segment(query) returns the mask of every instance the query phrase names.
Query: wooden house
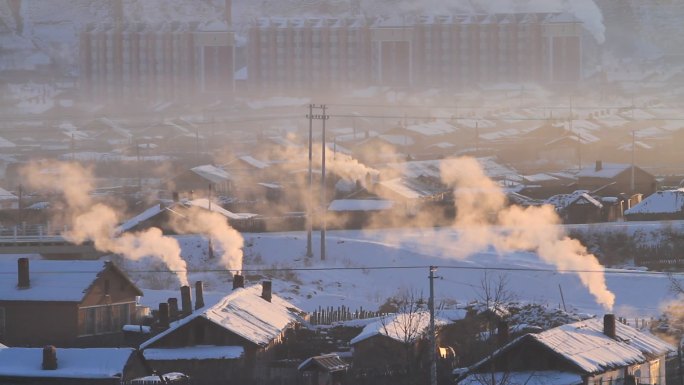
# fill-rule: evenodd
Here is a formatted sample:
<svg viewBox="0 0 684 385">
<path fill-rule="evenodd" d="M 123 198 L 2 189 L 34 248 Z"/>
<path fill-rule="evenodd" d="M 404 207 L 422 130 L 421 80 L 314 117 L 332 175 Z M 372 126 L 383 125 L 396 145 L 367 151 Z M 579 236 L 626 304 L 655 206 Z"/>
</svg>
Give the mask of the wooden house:
<svg viewBox="0 0 684 385">
<path fill-rule="evenodd" d="M 473 366 L 460 378 L 459 385 L 479 385 L 504 382 L 511 385 L 534 384 L 569 385 L 640 384 L 666 385 L 665 368 L 665 359 L 675 348 L 653 336 L 621 323 L 616 323 L 613 315 L 607 313 L 602 321 L 596 318 L 564 325 L 536 334 L 526 334 L 514 340 Z"/>
<path fill-rule="evenodd" d="M 679 220 L 684 219 L 684 188 L 679 189 L 659 191 L 649 196 L 639 203 L 624 212 L 624 215 L 627 220 Z"/>
<path fill-rule="evenodd" d="M 582 168 L 577 175 L 579 188 L 589 190 L 604 196 L 616 196 L 622 193 L 640 193 L 647 196 L 655 192 L 657 185 L 655 177 L 651 174 L 638 167 L 629 164 L 609 163 L 604 163 L 601 161 L 596 161 L 595 165 Z"/>
<path fill-rule="evenodd" d="M 578 190 L 570 194 L 559 194 L 547 199 L 545 203 L 555 206 L 556 211 L 565 223 L 572 224 L 601 222 L 604 218 L 604 204 L 598 199 L 594 197 L 586 190 Z"/>
<path fill-rule="evenodd" d="M 294 367 L 289 374 L 281 368 L 276 368 L 269 365 L 274 359 L 274 348 L 280 345 L 286 337 L 288 331 L 296 328 L 305 321 L 304 313 L 293 305 L 271 292 L 271 281 L 266 281 L 261 285 L 243 287 L 244 278 L 237 275 L 234 279 L 234 290 L 214 305 L 199 308 L 189 315 L 170 324 L 168 328 L 142 344 L 140 348 L 151 367 L 161 372 L 180 371 L 188 375 L 198 383 L 207 384 L 241 384 L 248 380 L 258 383 L 264 383 L 275 378 L 290 377 L 295 378 L 297 373 Z"/>
<path fill-rule="evenodd" d="M 345 383 L 345 377 L 349 368 L 349 364 L 344 361 L 336 354 L 327 354 L 311 357 L 307 359 L 299 365 L 298 369 L 302 374 L 302 379 L 300 384 L 305 385 L 341 385 Z"/>
<path fill-rule="evenodd" d="M 122 327 L 135 321 L 136 309 L 136 297 L 144 295 L 120 269 L 110 262 L 92 261 L 56 261 L 34 260 L 30 261 L 26 258 L 20 258 L 17 263 L 0 262 L 0 342 L 10 346 L 43 346 L 47 344 L 55 344 L 59 346 L 108 346 L 121 344 Z"/>
<path fill-rule="evenodd" d="M 85 349 L 69 348 L 56 348 L 52 346 L 47 346 L 43 348 L 0 348 L 0 383 L 8 385 L 29 384 L 41 385 L 46 384 L 75 385 L 119 385 L 130 379 L 146 374 L 146 369 L 142 357 L 131 348 L 89 348 Z"/>
</svg>

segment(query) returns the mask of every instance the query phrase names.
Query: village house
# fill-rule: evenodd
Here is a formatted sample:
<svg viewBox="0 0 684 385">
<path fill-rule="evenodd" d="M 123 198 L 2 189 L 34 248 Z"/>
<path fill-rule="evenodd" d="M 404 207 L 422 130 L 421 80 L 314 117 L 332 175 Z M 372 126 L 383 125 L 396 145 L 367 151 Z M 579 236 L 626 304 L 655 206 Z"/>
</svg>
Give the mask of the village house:
<svg viewBox="0 0 684 385">
<path fill-rule="evenodd" d="M 605 163 L 599 160 L 592 166 L 586 166 L 581 169 L 577 175 L 577 183 L 579 188 L 591 191 L 604 196 L 616 196 L 622 193 L 633 194 L 639 193 L 647 196 L 655 192 L 657 185 L 655 177 L 651 174 L 638 167 L 629 164 L 609 163 Z"/>
<path fill-rule="evenodd" d="M 244 277 L 235 275 L 233 291 L 215 304 L 208 306 L 196 306 L 196 310 L 167 326 L 169 306 L 160 303 L 160 327 L 164 330 L 139 346 L 152 368 L 160 372 L 180 371 L 188 375 L 198 383 L 207 384 L 241 384 L 248 379 L 260 384 L 275 378 L 297 378 L 296 367 L 282 368 L 269 365 L 275 360 L 275 348 L 284 342 L 290 330 L 298 328 L 305 320 L 305 314 L 296 307 L 273 293 L 270 281 L 244 288 Z M 196 301 L 204 302 L 202 291 L 196 292 Z M 183 308 L 188 308 L 189 294 L 183 300 Z"/>
<path fill-rule="evenodd" d="M 184 193 L 191 198 L 207 197 L 211 194 L 220 195 L 228 195 L 232 193 L 235 179 L 230 173 L 219 167 L 209 164 L 204 164 L 184 171 L 167 182 L 167 188 L 172 191 L 176 191 Z"/>
<path fill-rule="evenodd" d="M 47 384 L 74 385 L 119 385 L 133 378 L 147 374 L 143 359 L 131 348 L 89 348 L 85 349 L 69 348 L 56 348 L 52 346 L 47 346 L 43 348 L 0 348 L 0 383 L 8 385 L 21 384 L 33 384 L 38 385 Z"/>
<path fill-rule="evenodd" d="M 299 365 L 298 369 L 301 373 L 301 385 L 341 385 L 345 383 L 345 377 L 349 368 L 349 364 L 344 361 L 336 354 L 327 354 L 311 357 L 307 359 Z"/>
<path fill-rule="evenodd" d="M 679 189 L 659 191 L 649 196 L 636 205 L 625 211 L 624 215 L 627 220 L 679 220 L 684 219 L 684 188 Z"/>
<path fill-rule="evenodd" d="M 136 321 L 136 298 L 144 294 L 122 271 L 111 262 L 91 261 L 52 261 L 21 258 L 16 262 L 0 262 L 0 342 L 10 346 L 43 346 L 49 344 L 66 347 L 75 346 L 116 346 L 122 343 L 122 326 Z"/>
<path fill-rule="evenodd" d="M 644 333 L 627 325 L 616 323 L 614 315 L 608 314 L 601 320 L 596 318 L 564 325 L 536 334 L 526 334 L 512 341 L 471 367 L 459 379 L 459 385 L 480 385 L 504 382 L 511 385 L 534 384 L 569 385 L 638 384 L 666 385 L 665 370 L 666 356 L 675 350 L 673 346 L 649 334 Z"/>
</svg>

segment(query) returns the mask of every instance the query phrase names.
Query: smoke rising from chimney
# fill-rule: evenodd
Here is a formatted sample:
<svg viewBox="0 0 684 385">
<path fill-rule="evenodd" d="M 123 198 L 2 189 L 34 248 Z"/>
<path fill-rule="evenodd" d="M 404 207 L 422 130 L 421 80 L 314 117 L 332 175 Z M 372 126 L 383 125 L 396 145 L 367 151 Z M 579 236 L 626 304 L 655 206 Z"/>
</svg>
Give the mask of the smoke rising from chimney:
<svg viewBox="0 0 684 385">
<path fill-rule="evenodd" d="M 180 246 L 174 238 L 164 236 L 159 228 L 151 228 L 138 233 L 125 233 L 120 236 L 115 236 L 115 230 L 120 218 L 116 210 L 102 203 L 95 203 L 89 194 L 93 189 L 93 178 L 91 170 L 76 163 L 56 162 L 34 162 L 20 169 L 29 186 L 42 190 L 52 190 L 60 193 L 64 196 L 66 216 L 71 226 L 70 230 L 61 235 L 71 242 L 81 244 L 91 240 L 97 250 L 119 254 L 130 260 L 138 260 L 147 256 L 153 256 L 163 261 L 171 271 L 176 272 L 182 286 L 188 284 L 186 262 L 182 259 Z"/>
<path fill-rule="evenodd" d="M 492 180 L 486 176 L 476 159 L 470 158 L 447 159 L 442 163 L 441 172 L 443 182 L 454 189 L 454 197 L 456 212 L 454 227 L 460 233 L 455 249 L 463 251 L 457 257 L 462 258 L 493 245 L 499 252 L 526 251 L 536 251 L 541 259 L 556 266 L 560 270 L 576 270 L 581 282 L 604 308 L 611 311 L 616 297 L 607 288 L 603 267 L 594 255 L 589 253 L 579 241 L 567 237 L 559 225 L 561 221 L 551 206 L 521 208 L 517 206 L 506 207 L 506 198 L 500 187 Z"/>
<path fill-rule="evenodd" d="M 199 207 L 191 206 L 189 209 L 183 212 L 184 217 L 177 216 L 172 218 L 171 225 L 174 230 L 179 233 L 198 233 L 209 237 L 220 245 L 220 261 L 223 266 L 234 274 L 242 271 L 243 263 L 243 250 L 244 240 L 241 234 L 229 225 L 225 217 L 221 214 L 209 211 Z"/>
</svg>

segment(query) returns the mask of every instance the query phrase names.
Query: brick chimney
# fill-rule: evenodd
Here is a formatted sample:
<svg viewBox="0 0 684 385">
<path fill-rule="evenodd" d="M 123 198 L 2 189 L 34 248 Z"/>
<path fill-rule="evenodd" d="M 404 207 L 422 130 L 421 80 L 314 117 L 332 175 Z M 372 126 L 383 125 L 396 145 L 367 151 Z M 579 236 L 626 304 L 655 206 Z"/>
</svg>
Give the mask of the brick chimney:
<svg viewBox="0 0 684 385">
<path fill-rule="evenodd" d="M 233 277 L 233 290 L 234 290 L 238 288 L 244 288 L 244 276 L 237 274 L 236 273 Z"/>
<path fill-rule="evenodd" d="M 262 284 L 262 293 L 261 297 L 266 300 L 266 301 L 271 302 L 272 298 L 272 282 L 270 281 L 263 281 Z"/>
<path fill-rule="evenodd" d="M 500 348 L 501 347 L 505 345 L 509 342 L 509 327 L 508 322 L 504 320 L 500 320 L 498 323 L 497 330 L 497 344 Z"/>
<path fill-rule="evenodd" d="M 616 337 L 616 324 L 615 315 L 613 314 L 606 314 L 604 315 L 603 324 L 603 333 L 607 336 L 613 339 L 617 338 Z"/>
<path fill-rule="evenodd" d="M 158 308 L 158 324 L 160 329 L 168 329 L 169 327 L 169 304 L 166 302 L 160 302 Z"/>
<path fill-rule="evenodd" d="M 203 282 L 201 281 L 196 281 L 195 284 L 195 308 L 196 310 L 201 308 L 205 306 L 203 295 Z"/>
<path fill-rule="evenodd" d="M 595 171 L 597 172 L 602 170 L 603 169 L 602 162 L 601 160 L 597 160 L 595 166 Z"/>
<path fill-rule="evenodd" d="M 43 348 L 42 365 L 42 370 L 57 370 L 57 351 L 55 346 L 49 345 Z"/>
<path fill-rule="evenodd" d="M 181 300 L 182 312 L 183 316 L 186 316 L 192 313 L 192 304 L 191 291 L 189 286 L 182 286 L 181 289 Z"/>
<path fill-rule="evenodd" d="M 179 314 L 178 299 L 174 297 L 172 297 L 167 299 L 170 320 L 175 320 L 179 318 Z"/>
<path fill-rule="evenodd" d="M 18 283 L 17 287 L 21 289 L 25 289 L 30 287 L 29 261 L 28 258 L 19 258 L 17 262 L 18 262 Z"/>
</svg>

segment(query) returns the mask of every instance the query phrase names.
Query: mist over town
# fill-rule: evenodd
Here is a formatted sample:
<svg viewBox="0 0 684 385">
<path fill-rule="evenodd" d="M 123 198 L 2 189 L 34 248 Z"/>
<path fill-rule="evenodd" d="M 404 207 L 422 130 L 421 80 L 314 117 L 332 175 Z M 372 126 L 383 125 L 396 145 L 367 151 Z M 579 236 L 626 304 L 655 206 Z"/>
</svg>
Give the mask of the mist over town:
<svg viewBox="0 0 684 385">
<path fill-rule="evenodd" d="M 58 384 L 501 385 L 671 385 L 682 381 L 684 190 L 684 25 L 684 4 L 677 1 L 541 0 L 0 0 L 0 384 Z"/>
</svg>

